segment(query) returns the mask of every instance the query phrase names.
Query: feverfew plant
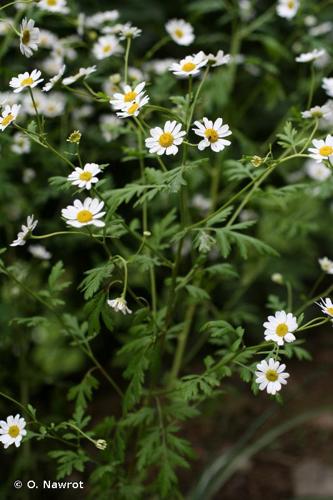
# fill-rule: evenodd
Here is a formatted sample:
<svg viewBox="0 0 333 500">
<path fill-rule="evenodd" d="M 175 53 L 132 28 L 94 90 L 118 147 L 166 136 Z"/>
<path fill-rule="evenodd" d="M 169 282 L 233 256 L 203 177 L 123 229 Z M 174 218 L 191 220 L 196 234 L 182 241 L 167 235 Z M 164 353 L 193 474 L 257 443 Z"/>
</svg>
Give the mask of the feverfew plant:
<svg viewBox="0 0 333 500">
<path fill-rule="evenodd" d="M 315 13 L 314 28 L 326 20 L 330 4 L 323 2 L 324 13 L 310 1 L 280 0 L 268 8 L 244 1 L 238 5 L 195 2 L 177 17 L 145 26 L 142 15 L 130 20 L 119 10 L 84 12 L 79 0 L 23 0 L 2 5 L 0 25 L 2 70 L 0 99 L 1 181 L 0 231 L 1 321 L 4 381 L 0 394 L 0 440 L 7 460 L 18 459 L 18 470 L 35 471 L 47 463 L 54 464 L 59 479 L 82 476 L 91 495 L 99 499 L 168 499 L 190 497 L 182 481 L 182 469 L 189 468 L 195 456 L 187 428 L 193 419 L 204 419 L 206 407 L 223 409 L 225 394 L 237 398 L 236 388 L 279 403 L 297 387 L 296 364 L 311 359 L 306 342 L 311 332 L 332 324 L 333 259 L 331 231 L 333 183 L 333 80 L 329 73 L 331 52 L 330 30 L 311 35 L 304 19 Z"/>
</svg>

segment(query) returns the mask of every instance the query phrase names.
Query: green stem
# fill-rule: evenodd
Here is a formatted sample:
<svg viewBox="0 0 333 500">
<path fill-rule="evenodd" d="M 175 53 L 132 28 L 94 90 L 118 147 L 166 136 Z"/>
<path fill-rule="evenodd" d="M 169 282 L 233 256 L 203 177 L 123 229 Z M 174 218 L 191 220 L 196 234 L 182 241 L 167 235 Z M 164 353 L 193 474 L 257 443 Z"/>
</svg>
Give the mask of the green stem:
<svg viewBox="0 0 333 500">
<path fill-rule="evenodd" d="M 144 57 L 144 61 L 150 60 L 152 57 L 158 50 L 169 42 L 170 38 L 169 36 L 165 36 L 156 42 L 150 50 L 148 50 Z"/>
<path fill-rule="evenodd" d="M 127 37 L 127 41 L 125 54 L 124 63 L 124 79 L 125 85 L 127 85 L 128 77 L 128 67 L 129 55 L 131 43 L 132 38 L 131 37 Z"/>
</svg>

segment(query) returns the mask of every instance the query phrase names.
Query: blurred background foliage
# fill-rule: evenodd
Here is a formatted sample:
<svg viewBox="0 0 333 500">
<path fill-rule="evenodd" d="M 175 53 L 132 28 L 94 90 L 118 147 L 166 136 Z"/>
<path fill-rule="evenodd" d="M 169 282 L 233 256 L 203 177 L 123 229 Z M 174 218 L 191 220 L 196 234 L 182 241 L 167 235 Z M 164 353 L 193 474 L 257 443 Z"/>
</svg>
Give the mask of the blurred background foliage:
<svg viewBox="0 0 333 500">
<path fill-rule="evenodd" d="M 332 32 L 322 37 L 312 37 L 305 19 L 315 15 L 318 23 L 332 18 L 333 8 L 329 2 L 302 2 L 301 14 L 290 22 L 275 16 L 275 2 L 252 1 L 254 16 L 247 20 L 240 20 L 238 1 L 208 0 L 167 2 L 159 0 L 129 0 L 118 2 L 80 0 L 71 2 L 73 12 L 93 13 L 97 10 L 119 8 L 122 21 L 130 21 L 143 30 L 143 36 L 135 40 L 130 65 L 140 68 L 146 53 L 165 34 L 164 23 L 172 17 L 184 18 L 195 26 L 196 40 L 189 49 L 170 43 L 157 52 L 154 59 L 177 58 L 202 50 L 215 53 L 220 48 L 229 53 L 233 50 L 243 55 L 232 76 L 222 66 L 207 81 L 195 118 L 223 116 L 233 132 L 233 145 L 225 154 L 211 156 L 203 169 L 196 169 L 190 180 L 191 192 L 210 196 L 209 188 L 212 175 L 220 175 L 220 191 L 242 185 L 252 176 L 237 160 L 244 155 L 264 155 L 287 119 L 292 119 L 295 127 L 303 127 L 299 112 L 307 108 L 310 80 L 309 66 L 294 63 L 295 54 L 322 47 L 332 56 Z M 226 319 L 246 326 L 248 343 L 262 339 L 262 324 L 268 313 L 266 306 L 269 295 L 276 295 L 276 300 L 285 301 L 285 289 L 270 280 L 273 272 L 279 272 L 294 286 L 296 303 L 306 295 L 320 274 L 318 258 L 324 256 L 333 257 L 332 208 L 333 176 L 322 183 L 307 178 L 300 159 L 282 166 L 254 198 L 244 216 L 257 219 L 252 234 L 267 242 L 281 254 L 279 258 L 252 255 L 244 262 L 234 250 L 231 257 L 239 276 L 226 282 L 216 277 L 209 286 L 217 308 L 222 308 Z M 22 402 L 32 401 L 44 420 L 60 420 L 70 414 L 72 407 L 66 396 L 67 390 L 81 378 L 90 365 L 80 351 L 68 345 L 68 339 L 62 335 L 59 326 L 45 328 L 42 323 L 30 328 L 13 319 L 41 314 L 38 304 L 28 298 L 14 283 L 3 278 L 1 282 L 0 323 L 1 391 L 13 395 L 20 395 Z M 60 210 L 72 200 L 69 192 L 61 194 L 47 182 L 50 176 L 67 175 L 64 165 L 33 143 L 30 154 L 19 156 L 10 151 L 11 135 L 8 130 L 0 135 L 0 229 L 1 247 L 8 246 L 27 214 L 34 213 L 40 219 L 39 232 L 47 233 L 61 229 Z M 47 240 L 46 246 L 53 256 L 50 262 L 41 262 L 31 256 L 26 247 L 8 250 L 4 258 L 21 281 L 25 279 L 31 289 L 39 290 L 44 287 L 52 265 L 61 259 L 64 263 L 66 280 L 72 283 L 64 293 L 67 309 L 80 318 L 85 318 L 82 295 L 77 289 L 85 271 L 99 264 L 103 257 L 102 251 L 88 240 L 66 238 Z M 74 123 L 83 133 L 81 154 L 85 161 L 109 165 L 104 182 L 106 188 L 121 187 L 137 177 L 136 161 L 125 161 L 123 146 L 131 147 L 131 137 L 106 143 L 100 131 L 99 116 L 111 112 L 106 104 L 100 104 L 93 114 Z M 70 94 L 65 114 L 46 123 L 53 142 L 70 152 L 66 139 L 73 129 L 74 112 L 86 103 Z M 123 324 L 115 317 L 109 331 L 105 330 L 94 342 L 95 356 L 108 368 L 125 332 Z M 186 93 L 186 84 L 176 80 L 170 72 L 154 77 L 147 85 L 153 104 L 170 105 L 169 97 Z M 27 62 L 15 47 L 5 51 L 0 48 L 1 61 L 0 72 L 1 91 L 7 91 L 10 77 L 26 69 Z M 227 397 L 226 415 L 240 415 L 244 400 L 245 424 L 262 411 L 262 402 L 253 410 L 246 399 L 247 385 L 239 383 L 224 389 L 240 401 L 240 408 Z M 54 470 L 43 450 L 48 450 L 48 444 L 39 442 L 30 451 L 29 476 L 54 477 Z M 12 449 L 0 456 L 2 475 L 10 482 L 20 476 L 27 451 L 22 456 Z M 94 423 L 102 417 L 120 411 L 102 389 L 91 410 Z M 37 24 L 65 36 L 72 33 L 71 17 L 67 26 L 57 18 L 36 12 Z M 330 61 L 326 67 L 316 69 L 314 104 L 324 104 L 326 97 L 320 86 L 321 78 L 330 73 L 333 65 Z M 204 410 L 203 425 L 221 426 L 211 415 L 222 417 L 219 408 L 210 403 Z M 157 223 L 164 208 L 163 199 L 152 202 L 150 210 Z M 119 71 L 118 61 L 103 61 L 103 74 Z M 123 217 L 138 225 L 138 213 L 125 207 L 121 209 Z M 78 46 L 80 65 L 87 66 L 96 61 Z M 145 294 L 145 284 L 132 268 L 133 285 Z M 22 181 L 26 168 L 35 170 L 36 175 L 28 184 Z M 222 443 L 226 440 L 232 421 L 224 422 L 224 431 L 218 434 Z M 325 328 L 325 348 L 332 352 L 332 334 Z M 240 26 L 249 32 L 241 43 L 234 36 Z M 192 354 L 191 367 L 209 351 L 209 346 L 202 352 Z M 103 78 L 98 76 L 91 78 L 93 88 L 100 91 Z M 268 11 L 266 22 L 255 30 L 255 22 Z M 1 415 L 9 413 L 7 401 L 0 400 Z M 195 477 L 187 474 L 184 481 L 187 487 L 195 482 Z M 79 66 L 75 60 L 67 66 L 69 74 Z M 333 364 L 327 360 L 322 365 L 328 374 Z M 317 343 L 308 345 L 319 358 Z M 38 54 L 28 68 L 38 67 Z M 159 291 L 163 289 L 164 275 L 160 273 Z M 327 275 L 323 282 L 323 288 L 331 283 Z M 4 499 L 9 491 L 0 486 Z M 31 338 L 28 346 L 22 339 L 27 336 Z M 193 219 L 201 215 L 193 208 Z M 230 434 L 239 432 L 236 423 Z M 282 191 L 278 188 L 287 185 L 291 187 Z M 156 117 L 152 116 L 149 123 L 155 123 Z M 275 143 L 273 152 L 280 150 Z"/>
</svg>

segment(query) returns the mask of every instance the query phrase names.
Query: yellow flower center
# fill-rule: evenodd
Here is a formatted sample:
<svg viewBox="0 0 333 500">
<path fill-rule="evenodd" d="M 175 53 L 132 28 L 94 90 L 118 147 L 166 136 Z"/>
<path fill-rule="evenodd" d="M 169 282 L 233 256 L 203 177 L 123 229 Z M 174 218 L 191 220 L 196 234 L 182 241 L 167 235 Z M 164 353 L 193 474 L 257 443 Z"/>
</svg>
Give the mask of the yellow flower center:
<svg viewBox="0 0 333 500">
<path fill-rule="evenodd" d="M 127 111 L 129 114 L 134 114 L 137 110 L 139 107 L 140 106 L 136 103 L 133 103 L 132 106 L 131 105 Z"/>
<path fill-rule="evenodd" d="M 331 146 L 325 145 L 327 146 L 322 146 L 319 150 L 319 154 L 322 156 L 329 156 L 333 154 L 333 147 Z"/>
<path fill-rule="evenodd" d="M 210 143 L 214 143 L 218 141 L 219 137 L 217 132 L 215 129 L 209 128 L 205 130 L 205 136 L 208 140 Z"/>
<path fill-rule="evenodd" d="M 295 5 L 295 4 L 294 0 L 290 0 L 287 4 L 288 8 L 293 9 Z"/>
<path fill-rule="evenodd" d="M 55 6 L 57 4 L 57 0 L 47 0 L 47 4 L 50 6 Z"/>
<path fill-rule="evenodd" d="M 109 44 L 108 44 L 104 46 L 102 50 L 103 50 L 104 53 L 108 53 L 109 52 L 112 50 L 112 46 Z"/>
<path fill-rule="evenodd" d="M 276 334 L 280 337 L 284 337 L 288 332 L 288 326 L 284 323 L 280 323 L 276 328 Z"/>
<path fill-rule="evenodd" d="M 125 94 L 124 95 L 124 102 L 130 102 L 134 100 L 137 96 L 137 93 L 135 91 L 131 91 Z"/>
<path fill-rule="evenodd" d="M 195 69 L 196 68 L 196 64 L 192 62 L 188 62 L 184 64 L 183 63 L 182 70 L 184 70 L 182 71 L 189 72 Z"/>
<path fill-rule="evenodd" d="M 86 181 L 90 181 L 92 177 L 92 173 L 88 171 L 85 171 L 81 173 L 79 177 L 81 179 L 79 180 Z"/>
<path fill-rule="evenodd" d="M 88 210 L 82 210 L 78 212 L 76 217 L 79 222 L 82 223 L 90 222 L 93 218 L 93 214 Z"/>
<path fill-rule="evenodd" d="M 26 29 L 26 30 L 23 31 L 22 36 L 22 43 L 26 45 L 27 44 L 29 43 L 30 39 L 30 31 Z"/>
<path fill-rule="evenodd" d="M 171 146 L 173 143 L 174 138 L 172 134 L 168 132 L 166 132 L 162 134 L 161 135 L 159 138 L 159 143 L 162 147 L 166 148 Z"/>
<path fill-rule="evenodd" d="M 1 124 L 1 125 L 6 126 L 11 123 L 14 119 L 15 117 L 10 112 L 7 116 L 2 119 Z"/>
<path fill-rule="evenodd" d="M 18 426 L 16 425 L 11 425 L 8 430 L 8 435 L 9 433 L 10 437 L 15 438 L 20 434 L 20 430 Z"/>
<path fill-rule="evenodd" d="M 271 382 L 275 382 L 278 378 L 278 374 L 276 370 L 269 369 L 265 374 L 267 380 Z"/>
<path fill-rule="evenodd" d="M 184 32 L 180 29 L 178 29 L 180 28 L 176 29 L 174 33 L 176 37 L 181 38 L 184 36 Z"/>
<path fill-rule="evenodd" d="M 34 81 L 31 77 L 28 77 L 21 81 L 21 85 L 22 87 L 26 86 L 31 85 L 35 82 Z"/>
<path fill-rule="evenodd" d="M 326 307 L 326 312 L 331 315 L 333 315 L 333 307 L 328 307 L 327 309 Z"/>
</svg>

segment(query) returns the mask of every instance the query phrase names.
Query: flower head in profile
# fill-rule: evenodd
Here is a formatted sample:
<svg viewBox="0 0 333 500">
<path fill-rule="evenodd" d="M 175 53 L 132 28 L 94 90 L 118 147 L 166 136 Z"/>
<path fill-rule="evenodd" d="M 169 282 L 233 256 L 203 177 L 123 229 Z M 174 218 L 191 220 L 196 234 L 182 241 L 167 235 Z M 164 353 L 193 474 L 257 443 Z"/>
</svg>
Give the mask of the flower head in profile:
<svg viewBox="0 0 333 500">
<path fill-rule="evenodd" d="M 34 220 L 34 215 L 32 215 L 27 217 L 27 222 L 21 226 L 21 230 L 18 234 L 16 239 L 12 242 L 10 246 L 21 246 L 25 245 L 26 241 L 30 236 L 32 232 L 36 227 L 38 223 L 38 220 Z"/>
<path fill-rule="evenodd" d="M 113 309 L 117 312 L 120 312 L 125 315 L 127 314 L 131 314 L 132 312 L 128 307 L 125 298 L 122 296 L 115 299 L 109 300 L 107 300 L 107 304 Z"/>
<path fill-rule="evenodd" d="M 278 3 L 276 9 L 279 16 L 289 20 L 290 19 L 292 19 L 296 15 L 299 8 L 299 0 L 278 0 Z"/>
<path fill-rule="evenodd" d="M 23 18 L 20 29 L 20 50 L 22 54 L 29 58 L 33 55 L 33 51 L 38 51 L 39 35 L 40 33 L 39 28 L 35 28 L 35 21 L 31 19 Z"/>
<path fill-rule="evenodd" d="M 330 298 L 321 298 L 321 302 L 316 302 L 316 303 L 321 309 L 323 313 L 331 317 L 333 317 L 333 304 Z"/>
<path fill-rule="evenodd" d="M 232 143 L 224 138 L 232 134 L 227 124 L 223 124 L 223 118 L 217 118 L 214 122 L 205 117 L 202 119 L 203 123 L 199 121 L 194 122 L 194 124 L 197 128 L 192 129 L 195 133 L 195 134 L 203 138 L 198 145 L 198 150 L 203 150 L 209 146 L 214 152 L 218 152 L 222 151 L 225 147 L 230 145 Z"/>
<path fill-rule="evenodd" d="M 123 89 L 123 93 L 117 92 L 113 94 L 113 98 L 110 101 L 110 103 L 115 110 L 124 109 L 130 104 L 134 103 L 137 99 L 143 97 L 145 93 L 144 89 L 147 82 L 142 82 L 134 87 L 128 86 L 130 85 L 125 85 Z"/>
<path fill-rule="evenodd" d="M 80 188 L 84 188 L 90 190 L 93 184 L 96 184 L 99 180 L 97 176 L 101 171 L 98 164 L 93 163 L 87 163 L 83 168 L 77 167 L 67 178 L 72 184 Z"/>
<path fill-rule="evenodd" d="M 333 98 L 333 77 L 331 78 L 323 78 L 322 83 L 322 87 L 325 91 L 328 96 Z"/>
<path fill-rule="evenodd" d="M 300 55 L 295 58 L 296 62 L 303 63 L 311 62 L 322 57 L 325 53 L 326 51 L 323 49 L 313 49 L 315 50 L 309 52 L 300 54 Z"/>
<path fill-rule="evenodd" d="M 326 102 L 324 105 L 320 106 L 316 106 L 312 107 L 308 110 L 301 112 L 301 116 L 306 119 L 313 118 L 322 119 L 322 118 L 326 119 L 330 117 L 332 115 L 332 111 L 331 106 L 329 106 Z"/>
<path fill-rule="evenodd" d="M 266 341 L 274 341 L 279 345 L 283 345 L 285 341 L 288 343 L 296 340 L 295 335 L 291 332 L 297 330 L 298 326 L 296 317 L 291 314 L 284 311 L 277 311 L 274 316 L 268 316 L 268 320 L 262 325 L 266 328 L 264 333 Z"/>
<path fill-rule="evenodd" d="M 322 270 L 328 274 L 333 274 L 333 261 L 327 258 L 328 257 L 325 257 L 317 259 Z"/>
<path fill-rule="evenodd" d="M 230 54 L 225 54 L 223 50 L 217 50 L 219 51 L 215 55 L 211 53 L 207 55 L 206 55 L 208 62 L 209 63 L 210 63 L 212 67 L 216 67 L 228 64 L 230 62 L 231 58 Z"/>
<path fill-rule="evenodd" d="M 68 86 L 75 82 L 82 77 L 85 79 L 89 76 L 96 71 L 96 65 L 89 67 L 81 67 L 77 73 L 71 76 L 64 78 L 62 82 L 64 85 Z"/>
<path fill-rule="evenodd" d="M 140 112 L 142 107 L 146 105 L 149 101 L 149 96 L 143 94 L 138 96 L 135 100 L 124 105 L 120 110 L 116 112 L 117 116 L 121 118 L 125 118 L 129 117 L 138 116 Z"/>
<path fill-rule="evenodd" d="M 67 6 L 67 1 L 65 0 L 40 0 L 38 3 L 38 7 L 44 10 L 55 13 L 60 13 L 65 14 L 69 12 L 69 10 Z"/>
<path fill-rule="evenodd" d="M 165 154 L 168 155 L 173 155 L 177 154 L 178 150 L 178 146 L 183 142 L 186 132 L 182 128 L 182 124 L 175 121 L 167 121 L 162 129 L 161 127 L 156 127 L 150 130 L 151 137 L 150 137 L 145 140 L 145 144 L 148 149 L 150 153 L 161 155 Z"/>
<path fill-rule="evenodd" d="M 287 384 L 287 378 L 289 378 L 289 373 L 285 372 L 286 365 L 280 363 L 272 358 L 269 358 L 268 361 L 264 360 L 256 365 L 256 373 L 255 371 L 256 378 L 255 382 L 259 384 L 259 388 L 261 391 L 266 390 L 268 394 L 274 395 L 281 390 L 282 386 Z"/>
<path fill-rule="evenodd" d="M 106 35 L 99 38 L 93 47 L 93 54 L 97 60 L 101 60 L 111 56 L 116 55 L 122 52 L 122 48 L 119 43 L 118 39 L 113 35 Z"/>
<path fill-rule="evenodd" d="M 41 76 L 41 72 L 39 70 L 35 69 L 29 74 L 28 72 L 21 74 L 20 74 L 16 77 L 14 77 L 10 80 L 9 85 L 14 89 L 14 93 L 16 93 L 20 92 L 26 88 L 31 87 L 29 88 L 33 88 L 43 81 L 43 79 L 39 77 Z"/>
<path fill-rule="evenodd" d="M 203 51 L 196 54 L 187 56 L 178 63 L 172 63 L 170 67 L 170 71 L 177 76 L 181 78 L 187 78 L 190 76 L 198 76 L 201 70 L 207 63 L 207 59 Z"/>
<path fill-rule="evenodd" d="M 77 199 L 74 201 L 73 205 L 68 206 L 62 210 L 62 215 L 68 225 L 79 228 L 84 226 L 93 225 L 99 227 L 104 227 L 105 223 L 99 219 L 105 215 L 105 211 L 102 210 L 104 206 L 104 202 L 97 199 L 88 197 L 84 201 L 83 203 Z"/>
<path fill-rule="evenodd" d="M 9 447 L 10 445 L 15 444 L 16 448 L 20 446 L 22 439 L 27 433 L 26 428 L 25 430 L 26 423 L 25 419 L 18 414 L 15 417 L 11 415 L 7 417 L 6 421 L 2 420 L 0 422 L 0 440 L 3 444 L 5 449 Z"/>
<path fill-rule="evenodd" d="M 45 92 L 49 92 L 62 77 L 66 68 L 66 65 L 62 65 L 60 69 L 57 74 L 52 77 L 43 87 L 42 90 Z"/>
<path fill-rule="evenodd" d="M 140 29 L 128 22 L 124 24 L 120 25 L 118 32 L 119 40 L 123 40 L 127 38 L 136 38 L 140 36 L 142 32 L 142 30 Z"/>
<path fill-rule="evenodd" d="M 174 42 L 175 42 L 179 45 L 186 46 L 190 45 L 194 41 L 194 37 L 195 38 L 192 25 L 182 19 L 171 19 L 166 23 L 165 28 L 167 32 L 170 36 Z"/>
<path fill-rule="evenodd" d="M 327 135 L 326 139 L 314 139 L 312 143 L 313 147 L 307 149 L 311 154 L 309 156 L 318 162 L 322 162 L 323 160 L 327 160 L 331 163 L 333 163 L 333 135 Z"/>
<path fill-rule="evenodd" d="M 1 114 L 0 119 L 0 130 L 3 131 L 17 118 L 21 105 L 17 104 L 13 104 L 12 106 L 8 105 L 5 106 Z"/>
</svg>

